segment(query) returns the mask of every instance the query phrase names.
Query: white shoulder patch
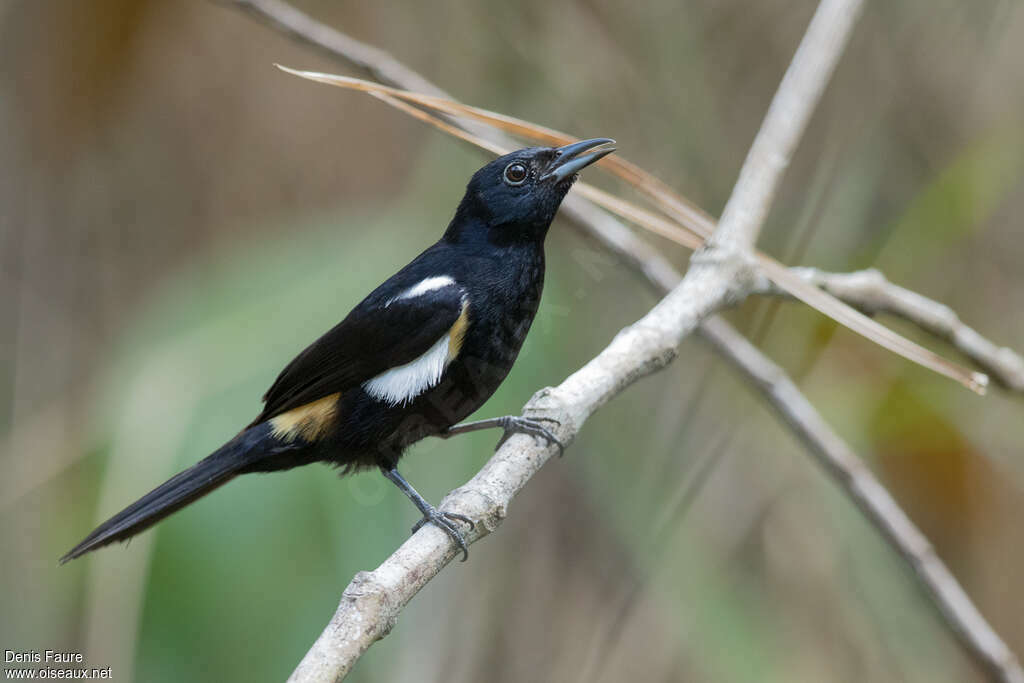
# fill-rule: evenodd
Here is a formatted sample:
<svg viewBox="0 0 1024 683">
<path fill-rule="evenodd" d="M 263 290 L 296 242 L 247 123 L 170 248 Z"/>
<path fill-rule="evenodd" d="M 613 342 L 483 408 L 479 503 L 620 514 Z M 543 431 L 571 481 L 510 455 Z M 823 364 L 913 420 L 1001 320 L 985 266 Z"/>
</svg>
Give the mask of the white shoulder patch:
<svg viewBox="0 0 1024 683">
<path fill-rule="evenodd" d="M 407 290 L 389 300 L 385 303 L 385 307 L 397 300 L 408 299 L 423 295 L 428 292 L 432 291 L 456 284 L 456 281 L 451 276 L 445 275 L 440 276 L 435 276 L 426 278 Z"/>
<path fill-rule="evenodd" d="M 439 382 L 449 361 L 449 346 L 451 335 L 450 331 L 444 335 L 421 356 L 408 363 L 390 369 L 363 383 L 362 387 L 370 395 L 391 405 L 402 404 L 410 401 Z"/>
</svg>

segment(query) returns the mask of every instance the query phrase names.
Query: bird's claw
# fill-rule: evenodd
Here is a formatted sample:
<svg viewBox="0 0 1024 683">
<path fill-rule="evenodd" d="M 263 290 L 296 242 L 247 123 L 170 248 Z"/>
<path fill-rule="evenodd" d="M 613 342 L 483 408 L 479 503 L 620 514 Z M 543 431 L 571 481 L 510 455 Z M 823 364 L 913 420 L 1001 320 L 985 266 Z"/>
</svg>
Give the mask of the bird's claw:
<svg viewBox="0 0 1024 683">
<path fill-rule="evenodd" d="M 462 562 L 468 560 L 468 545 L 463 535 L 453 522 L 460 521 L 469 525 L 470 529 L 475 528 L 475 523 L 469 517 L 456 513 L 439 511 L 435 508 L 431 508 L 413 527 L 411 533 L 414 534 L 422 528 L 426 523 L 433 523 L 448 534 L 463 552 Z"/>
<path fill-rule="evenodd" d="M 545 417 L 530 418 L 519 416 L 506 416 L 501 419 L 501 426 L 505 432 L 497 445 L 498 449 L 513 433 L 521 433 L 541 438 L 557 447 L 559 457 L 564 455 L 565 447 L 557 437 L 547 428 L 540 423 L 545 420 L 559 426 L 559 421 L 553 418 Z"/>
</svg>

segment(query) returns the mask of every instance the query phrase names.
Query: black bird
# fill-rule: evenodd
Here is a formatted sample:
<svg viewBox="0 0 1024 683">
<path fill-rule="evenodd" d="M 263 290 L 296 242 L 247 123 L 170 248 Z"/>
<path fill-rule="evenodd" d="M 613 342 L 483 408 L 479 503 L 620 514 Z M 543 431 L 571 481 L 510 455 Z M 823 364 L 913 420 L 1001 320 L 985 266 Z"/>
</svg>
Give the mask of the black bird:
<svg viewBox="0 0 1024 683">
<path fill-rule="evenodd" d="M 460 433 L 494 427 L 531 434 L 561 445 L 539 421 L 513 416 L 456 424 L 479 408 L 495 391 L 511 369 L 538 309 L 545 272 L 543 243 L 553 217 L 580 170 L 614 151 L 613 140 L 599 137 L 558 148 L 526 148 L 498 158 L 474 174 L 450 224 L 441 239 L 372 292 L 337 325 L 290 361 L 264 396 L 263 411 L 248 427 L 212 454 L 158 487 L 101 525 L 61 559 L 62 563 L 111 543 L 126 540 L 242 473 L 284 470 L 318 461 L 342 467 L 344 473 L 376 466 L 409 497 L 424 516 L 412 531 L 430 521 L 442 527 L 468 556 L 465 540 L 454 521 L 473 522 L 462 515 L 438 512 L 397 472 L 396 465 L 405 448 L 428 435 L 447 437 Z"/>
</svg>

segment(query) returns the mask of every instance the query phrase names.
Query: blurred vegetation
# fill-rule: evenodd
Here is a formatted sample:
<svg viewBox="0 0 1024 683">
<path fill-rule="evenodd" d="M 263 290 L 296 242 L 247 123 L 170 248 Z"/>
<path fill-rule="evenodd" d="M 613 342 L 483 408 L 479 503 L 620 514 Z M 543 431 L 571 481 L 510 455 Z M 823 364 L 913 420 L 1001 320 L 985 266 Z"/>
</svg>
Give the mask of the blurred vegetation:
<svg viewBox="0 0 1024 683">
<path fill-rule="evenodd" d="M 157 0 L 82 0 L 70 3 L 18 1 L 0 4 L 0 208 L 0 350 L 0 649 L 74 649 L 121 681 L 283 680 L 319 632 L 352 574 L 374 566 L 405 538 L 415 514 L 405 500 L 373 472 L 342 480 L 324 466 L 237 480 L 131 543 L 58 568 L 55 560 L 98 521 L 221 444 L 258 411 L 258 398 L 281 366 L 385 277 L 438 237 L 481 155 L 373 101 L 285 76 L 271 62 L 343 73 L 345 69 L 275 34 L 223 3 Z M 474 547 L 469 563 L 450 567 L 406 610 L 392 634 L 362 660 L 350 680 L 981 681 L 905 568 L 743 384 L 695 339 L 670 369 L 639 384 L 600 412 L 567 454 L 533 481 L 497 535 Z M 787 178 L 762 244 L 785 261 L 842 270 L 878 265 L 896 282 L 948 303 L 994 340 L 1024 350 L 1024 276 L 1019 215 L 1024 208 L 1024 6 L 1012 0 L 871 2 Z M 713 213 L 720 211 L 765 108 L 814 8 L 809 0 L 646 2 L 347 3 L 307 0 L 300 8 L 405 60 L 461 99 L 586 136 L 615 136 L 621 150 Z M 897 359 L 799 306 L 752 301 L 729 316 L 794 374 L 825 415 L 872 463 L 1011 646 L 1024 653 L 1024 549 L 1016 523 L 1023 500 L 1021 399 L 995 388 L 985 400 Z M 514 371 L 480 416 L 515 413 L 535 389 L 561 381 L 653 303 L 645 284 L 562 223 L 548 238 L 549 277 L 541 312 Z M 405 474 L 434 501 L 470 476 L 489 455 L 497 434 L 418 445 L 405 461 Z M 665 246 L 682 268 L 687 255 Z"/>
</svg>

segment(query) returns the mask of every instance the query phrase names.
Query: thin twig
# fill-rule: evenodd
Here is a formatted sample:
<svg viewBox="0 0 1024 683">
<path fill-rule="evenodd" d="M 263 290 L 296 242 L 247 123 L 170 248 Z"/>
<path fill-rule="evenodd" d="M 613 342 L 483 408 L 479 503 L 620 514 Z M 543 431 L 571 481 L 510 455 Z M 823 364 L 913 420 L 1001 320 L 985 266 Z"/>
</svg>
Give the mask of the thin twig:
<svg viewBox="0 0 1024 683">
<path fill-rule="evenodd" d="M 701 331 L 759 390 L 825 469 L 841 486 L 895 550 L 905 559 L 968 651 L 978 659 L 995 679 L 1009 683 L 1024 683 L 1024 674 L 1015 655 L 991 627 L 935 551 L 931 544 L 865 464 L 830 427 L 782 369 L 765 357 L 740 334 L 716 318 L 703 324 Z"/>
<path fill-rule="evenodd" d="M 1024 677 L 1015 657 L 989 626 L 919 532 L 863 464 L 828 426 L 783 372 L 719 318 L 705 320 L 699 329 L 738 369 L 754 381 L 841 488 L 848 493 L 913 568 L 968 651 L 986 665 L 997 680 L 1020 683 Z M 411 538 L 374 572 L 359 572 L 344 593 L 337 612 L 290 680 L 297 681 L 340 680 L 372 642 L 389 632 L 402 608 L 455 554 L 443 533 L 428 526 Z M 659 334 L 652 334 L 638 363 L 623 367 L 623 340 L 642 335 L 649 316 L 626 330 L 600 356 L 564 382 L 558 389 L 541 391 L 526 407 L 565 418 L 559 436 L 568 439 L 583 424 L 570 419 L 583 417 L 635 379 L 667 363 L 675 352 L 672 340 L 658 345 Z M 482 521 L 470 542 L 495 529 L 505 514 L 508 502 L 552 454 L 522 436 L 511 438 L 471 481 L 445 498 L 444 507 L 471 514 Z M 370 73 L 382 83 L 444 96 L 444 92 L 381 51 L 361 43 L 315 21 L 277 0 L 234 0 L 256 16 L 294 36 Z M 581 198 L 569 194 L 561 212 L 664 293 L 677 287 L 681 277 L 661 254 L 612 217 Z M 623 374 L 610 386 L 591 392 L 590 380 L 613 369 L 617 361 Z M 483 136 L 503 142 L 506 136 L 488 130 Z M 939 335 L 941 326 L 927 327 L 921 318 L 914 321 Z M 583 400 L 589 407 L 582 411 L 571 403 Z M 987 366 L 1012 387 L 993 364 Z M 678 326 L 676 332 L 683 336 L 688 330 Z M 968 354 L 984 365 L 981 355 Z M 902 314 L 894 305 L 889 312 Z M 747 233 L 752 241 L 757 230 Z"/>
<path fill-rule="evenodd" d="M 621 331 L 607 348 L 556 388 L 543 390 L 526 405 L 526 412 L 538 412 L 557 421 L 559 439 L 568 444 L 594 411 L 641 377 L 665 366 L 675 357 L 677 347 L 686 336 L 721 307 L 745 295 L 753 270 L 749 251 L 774 194 L 773 189 L 803 128 L 799 126 L 761 144 L 761 154 L 748 157 L 740 177 L 769 178 L 769 188 L 761 188 L 754 197 L 741 197 L 751 210 L 734 214 L 730 224 L 731 239 L 719 239 L 694 257 L 684 279 L 639 321 Z M 400 610 L 416 592 L 452 558 L 455 549 L 442 530 L 424 527 L 373 572 L 359 574 L 346 590 L 333 619 L 291 676 L 293 681 L 336 681 L 345 675 L 367 648 L 389 631 Z M 494 527 L 503 517 L 508 504 L 552 453 L 552 448 L 520 435 L 509 440 L 470 482 L 446 497 L 442 507 L 483 521 L 470 539 L 470 543 Z M 839 5 L 859 6 L 857 0 L 824 0 L 809 30 L 797 57 L 831 63 L 842 53 L 842 42 L 823 40 L 823 36 L 846 35 L 857 13 L 833 11 Z M 794 109 L 792 115 L 805 122 L 818 100 L 831 69 L 807 69 L 792 65 L 775 99 Z M 783 161 L 764 172 L 750 171 L 764 157 Z M 735 191 L 742 196 L 749 187 L 741 181 Z M 838 54 L 815 54 L 812 50 L 834 51 Z"/>
<path fill-rule="evenodd" d="M 989 373 L 1005 388 L 1016 391 L 1024 391 L 1024 357 L 1007 347 L 1000 347 L 963 322 L 954 310 L 947 306 L 891 282 L 877 269 L 869 269 L 848 273 L 832 273 L 809 267 L 792 267 L 790 271 L 868 314 L 884 313 L 904 319 L 940 339 L 945 340 Z M 754 293 L 789 296 L 766 278 L 760 278 Z"/>
<path fill-rule="evenodd" d="M 759 390 L 835 483 L 854 501 L 889 544 L 906 560 L 967 652 L 984 665 L 995 680 L 1007 683 L 1024 683 L 1024 672 L 1013 652 L 991 627 L 921 532 L 853 450 L 829 426 L 786 373 L 719 316 L 703 322 L 698 332 L 727 360 Z M 885 311 L 907 318 L 940 336 L 948 329 L 954 338 L 976 335 L 973 330 L 956 332 L 956 325 L 943 310 L 948 308 L 890 284 L 873 271 L 852 274 L 855 278 L 804 268 L 792 269 L 809 281 L 830 289 L 832 294 L 870 312 Z M 660 294 L 672 290 L 681 278 L 660 253 L 617 221 L 594 208 L 604 218 L 584 227 L 628 266 L 643 273 L 651 286 Z M 766 278 L 759 278 L 755 292 L 780 295 L 781 291 Z M 988 367 L 1002 381 L 1012 380 L 1014 375 L 1003 376 L 994 365 Z M 983 366 L 984 359 L 962 349 Z M 1020 358 L 1005 348 L 1002 354 Z"/>
<path fill-rule="evenodd" d="M 822 0 L 776 93 L 744 163 L 735 187 L 726 205 L 713 238 L 714 243 L 752 246 L 756 241 L 781 178 L 837 62 L 842 54 L 862 7 L 860 0 Z"/>
<path fill-rule="evenodd" d="M 735 297 L 736 283 L 749 279 L 743 272 L 747 265 L 740 259 L 710 257 L 696 260 L 681 283 L 645 316 L 620 332 L 606 349 L 557 387 L 542 390 L 529 401 L 523 412 L 558 421 L 555 434 L 562 443 L 571 443 L 584 423 L 596 410 L 640 378 L 662 368 L 675 358 L 677 346 L 699 323 Z M 358 573 L 344 593 L 334 617 L 291 676 L 290 681 L 336 681 L 343 677 L 372 643 L 387 634 L 404 605 L 457 554 L 449 536 L 430 524 L 416 533 L 374 571 Z M 466 515 L 479 522 L 466 539 L 471 544 L 497 527 L 505 516 L 508 505 L 556 450 L 522 434 L 510 437 L 474 478 L 445 497 L 440 509 Z"/>
<path fill-rule="evenodd" d="M 407 67 L 385 51 L 357 40 L 335 29 L 316 20 L 287 3 L 280 0 L 221 0 L 226 4 L 231 4 L 244 10 L 281 33 L 360 69 L 382 83 L 443 97 L 450 97 L 447 93 L 415 71 Z"/>
<path fill-rule="evenodd" d="M 783 82 L 755 142 L 755 150 L 741 172 L 729 222 L 771 196 L 811 112 L 803 110 L 795 95 L 806 94 L 812 102 L 819 96 L 806 86 L 822 82 L 831 72 L 828 58 L 816 63 L 795 59 Z M 573 141 L 573 136 L 503 114 L 463 104 L 449 98 L 419 93 L 371 81 L 332 74 L 294 69 L 277 65 L 285 71 L 307 79 L 369 93 L 453 135 L 492 151 L 509 146 L 490 143 L 479 135 L 465 133 L 458 125 L 460 120 L 467 120 L 463 128 L 477 131 L 480 123 L 490 124 L 510 134 L 521 135 L 544 144 L 558 145 Z M 832 296 L 792 275 L 783 265 L 763 253 L 754 252 L 764 274 L 790 294 L 870 340 L 914 362 L 957 381 L 982 395 L 989 380 L 985 374 L 968 370 L 903 337 Z M 665 221 L 628 202 L 580 182 L 576 192 L 621 216 L 695 249 L 717 229 L 714 220 L 644 170 L 616 155 L 601 162 L 603 166 L 655 201 L 673 220 Z M 842 29 L 844 18 L 831 15 L 848 11 L 858 14 L 853 1 L 848 7 L 845 0 L 830 0 L 817 12 L 802 47 L 805 52 L 845 43 L 850 28 Z M 754 234 L 759 231 L 764 216 L 744 216 L 758 221 Z M 413 104 L 432 111 L 416 109 Z M 446 124 L 437 115 L 449 119 Z"/>
</svg>

